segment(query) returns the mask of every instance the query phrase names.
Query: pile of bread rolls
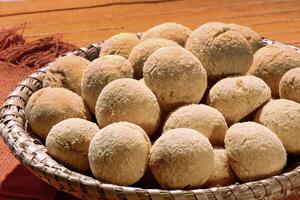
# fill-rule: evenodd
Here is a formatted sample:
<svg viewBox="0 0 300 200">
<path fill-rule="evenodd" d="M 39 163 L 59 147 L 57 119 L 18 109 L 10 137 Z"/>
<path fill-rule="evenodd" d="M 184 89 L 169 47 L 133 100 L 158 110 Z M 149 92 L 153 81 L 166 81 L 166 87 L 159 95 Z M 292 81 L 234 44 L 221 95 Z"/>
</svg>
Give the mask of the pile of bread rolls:
<svg viewBox="0 0 300 200">
<path fill-rule="evenodd" d="M 31 96 L 25 110 L 29 126 L 35 134 L 44 139 L 48 153 L 59 162 L 79 172 L 92 175 L 102 182 L 123 185 L 130 185 L 154 178 L 160 187 L 170 189 L 185 189 L 220 186 L 263 179 L 281 173 L 287 162 L 287 155 L 300 155 L 300 53 L 294 49 L 284 45 L 276 44 L 264 46 L 260 35 L 245 26 L 215 22 L 209 22 L 193 30 L 176 23 L 164 23 L 151 28 L 143 33 L 141 37 L 131 33 L 119 33 L 106 40 L 102 46 L 99 57 L 91 62 L 78 56 L 69 56 L 61 57 L 51 63 L 43 81 L 43 87 Z"/>
</svg>

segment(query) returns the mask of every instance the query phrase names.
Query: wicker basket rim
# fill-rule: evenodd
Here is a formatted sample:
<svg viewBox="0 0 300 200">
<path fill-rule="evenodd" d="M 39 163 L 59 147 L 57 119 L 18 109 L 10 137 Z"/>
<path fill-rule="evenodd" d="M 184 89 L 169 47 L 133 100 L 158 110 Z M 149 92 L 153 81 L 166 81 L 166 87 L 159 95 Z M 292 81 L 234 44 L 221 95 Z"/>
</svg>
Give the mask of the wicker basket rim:
<svg viewBox="0 0 300 200">
<path fill-rule="evenodd" d="M 58 163 L 47 154 L 45 147 L 38 139 L 31 136 L 26 132 L 26 121 L 24 109 L 29 98 L 33 93 L 42 87 L 42 82 L 49 65 L 49 64 L 38 70 L 19 83 L 6 99 L 0 110 L 0 132 L 5 142 L 14 155 L 31 171 L 40 178 L 58 189 L 72 194 L 81 198 L 88 198 L 95 197 L 103 199 L 163 199 L 167 197 L 174 199 L 248 199 L 253 199 L 289 193 L 300 186 L 300 165 L 291 171 L 280 175 L 257 181 L 221 187 L 215 187 L 207 189 L 179 190 L 144 189 L 135 187 L 121 186 L 105 183 L 101 183 L 97 180 L 93 178 L 70 170 Z M 97 58 L 101 49 L 102 42 L 90 45 L 66 54 L 66 56 L 71 55 L 75 55 L 84 57 L 90 60 Z M 264 45 L 279 44 L 283 43 L 263 38 Z M 286 45 L 297 50 L 300 54 L 300 48 L 292 45 Z"/>
</svg>

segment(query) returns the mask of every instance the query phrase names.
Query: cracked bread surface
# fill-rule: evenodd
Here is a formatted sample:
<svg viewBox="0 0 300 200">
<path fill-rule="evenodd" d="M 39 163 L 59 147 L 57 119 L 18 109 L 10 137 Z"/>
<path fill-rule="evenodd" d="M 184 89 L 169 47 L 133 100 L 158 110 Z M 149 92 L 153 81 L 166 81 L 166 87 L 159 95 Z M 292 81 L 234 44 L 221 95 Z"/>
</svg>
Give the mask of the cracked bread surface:
<svg viewBox="0 0 300 200">
<path fill-rule="evenodd" d="M 216 109 L 206 105 L 202 104 L 190 104 L 192 105 L 183 106 L 177 109 L 170 114 L 165 123 L 163 129 L 164 132 L 171 129 L 180 128 L 189 128 L 194 129 L 205 135 L 209 139 L 212 144 L 219 145 L 224 145 L 224 140 L 226 131 L 228 128 L 225 119 L 221 113 Z"/>
<path fill-rule="evenodd" d="M 263 179 L 280 173 L 286 164 L 287 155 L 284 147 L 282 143 L 275 133 L 266 127 L 262 125 L 255 122 L 244 122 L 242 123 L 237 123 L 231 126 L 227 131 L 225 138 L 225 147 L 229 162 L 231 166 L 238 178 L 244 182 L 253 181 Z"/>
<path fill-rule="evenodd" d="M 96 107 L 95 112 L 98 124 L 101 128 L 115 122 L 125 121 L 133 123 L 138 125 L 144 129 L 150 137 L 156 130 L 160 122 L 160 108 L 156 98 L 152 91 L 144 84 L 134 79 L 126 78 L 121 78 L 111 82 L 103 88 L 96 103 Z"/>
<path fill-rule="evenodd" d="M 213 146 L 214 150 L 214 168 L 212 173 L 207 181 L 204 185 L 205 188 L 207 188 L 219 186 L 227 186 L 233 184 L 237 182 L 237 178 L 232 169 L 232 168 L 229 163 L 228 157 L 224 148 L 224 147 L 217 146 Z"/>
<path fill-rule="evenodd" d="M 298 103 L 300 103 L 300 66 L 296 68 L 294 68 L 285 73 L 281 80 L 279 84 L 279 90 L 280 98 L 292 100 Z"/>
<path fill-rule="evenodd" d="M 144 64 L 150 55 L 160 48 L 168 46 L 179 46 L 176 42 L 169 40 L 161 38 L 150 38 L 143 41 L 136 46 L 135 46 L 131 52 L 128 60 L 130 61 L 133 67 L 134 71 L 134 77 L 135 79 L 139 79 L 143 78 L 143 68 Z"/>
<path fill-rule="evenodd" d="M 127 59 L 129 56 L 131 51 L 140 41 L 136 34 L 132 33 L 128 33 L 124 32 L 126 33 L 119 33 L 115 35 L 114 35 L 106 40 L 104 42 L 102 45 L 101 50 L 99 55 L 100 57 L 106 55 L 118 55 L 122 56 Z"/>
<path fill-rule="evenodd" d="M 188 38 L 191 33 L 191 30 L 188 28 L 180 24 L 172 22 L 168 22 L 170 23 L 166 23 L 160 24 L 149 29 L 143 33 L 141 39 L 142 41 L 151 38 L 162 38 L 174 41 L 175 42 L 182 46 L 184 46 Z"/>
<path fill-rule="evenodd" d="M 70 90 L 81 96 L 81 81 L 83 74 L 88 67 L 88 66 L 90 62 L 84 58 L 79 56 L 75 56 L 71 55 L 72 56 L 66 56 L 57 58 L 54 62 L 50 64 L 49 68 L 46 73 L 45 77 L 43 81 L 43 87 L 62 87 Z"/>
<path fill-rule="evenodd" d="M 300 122 L 299 124 L 300 118 L 300 104 L 290 100 L 282 99 L 275 99 L 277 100 L 272 100 L 266 104 L 258 110 L 255 116 L 255 121 L 262 124 L 272 130 L 281 140 L 284 145 L 287 152 L 291 154 L 300 155 Z"/>
<path fill-rule="evenodd" d="M 181 47 L 163 47 L 151 54 L 145 63 L 143 70 L 144 80 L 146 84 L 153 92 L 156 96 L 162 110 L 170 111 L 181 105 L 195 103 L 199 103 L 207 87 L 207 75 L 200 61 L 191 53 L 187 50 Z"/>
<path fill-rule="evenodd" d="M 84 73 L 82 79 L 81 86 L 81 90 L 82 96 L 89 108 L 92 113 L 95 113 L 96 102 L 103 88 L 110 82 L 117 79 L 122 78 L 133 78 L 133 69 L 131 63 L 123 57 L 118 55 L 106 55 L 96 59 L 89 64 L 88 69 Z"/>
<path fill-rule="evenodd" d="M 146 133 L 142 128 L 134 124 L 126 122 L 119 122 L 108 125 L 99 131 L 92 140 L 90 144 L 88 156 L 92 173 L 98 180 L 120 185 L 131 185 L 138 181 L 144 174 L 148 165 L 149 154 L 151 146 L 151 142 Z"/>
<path fill-rule="evenodd" d="M 29 124 L 34 133 L 44 139 L 46 138 L 49 132 L 54 125 L 61 121 L 65 119 L 72 118 L 80 118 L 89 120 L 91 117 L 90 113 L 88 109 L 85 105 L 81 97 L 75 93 L 71 91 L 64 88 L 57 88 L 47 87 L 39 90 L 32 95 L 29 100 L 26 106 L 25 110 L 25 114 Z"/>
<path fill-rule="evenodd" d="M 218 110 L 222 113 L 225 118 L 228 125 L 234 124 L 242 119 L 266 102 L 271 99 L 271 91 L 267 84 L 261 79 L 255 76 L 245 75 L 246 76 L 233 77 L 229 77 L 221 80 L 214 85 L 210 90 L 206 101 L 208 105 Z"/>
<path fill-rule="evenodd" d="M 167 131 L 158 138 L 153 145 L 150 152 L 150 157 L 149 166 L 155 178 L 164 188 L 171 189 L 188 189 L 200 187 L 202 185 L 206 182 L 212 172 L 214 163 L 214 156 L 213 149 L 208 139 L 202 134 L 195 130 L 187 128 L 175 128 Z"/>
<path fill-rule="evenodd" d="M 206 70 L 207 74 L 209 80 L 216 80 L 224 77 L 230 75 L 238 75 L 245 74 L 251 66 L 253 59 L 253 53 L 249 43 L 241 33 L 241 32 L 233 28 L 229 25 L 223 23 L 215 22 L 210 22 L 202 25 L 192 32 L 186 43 L 185 48 L 194 54 L 200 61 L 203 65 Z"/>
<path fill-rule="evenodd" d="M 52 127 L 46 139 L 46 144 L 47 152 L 57 160 L 81 172 L 89 172 L 88 151 L 90 142 L 94 136 L 99 130 L 98 126 L 96 124 L 86 120 L 77 118 L 71 118 L 62 121 Z"/>
<path fill-rule="evenodd" d="M 262 47 L 263 47 L 262 38 L 261 36 L 250 28 L 249 27 L 236 24 L 232 24 L 234 23 L 228 25 L 230 26 L 230 27 L 238 31 L 243 35 L 250 45 L 253 53 L 254 53 L 259 49 Z"/>
<path fill-rule="evenodd" d="M 254 60 L 252 66 L 247 73 L 258 77 L 264 80 L 269 86 L 271 89 L 273 97 L 279 97 L 279 84 L 281 79 L 285 73 L 291 69 L 296 68 L 300 66 L 300 54 L 295 50 L 291 48 L 284 45 L 272 44 L 274 45 L 269 45 L 260 49 L 256 52 L 254 56 Z"/>
</svg>

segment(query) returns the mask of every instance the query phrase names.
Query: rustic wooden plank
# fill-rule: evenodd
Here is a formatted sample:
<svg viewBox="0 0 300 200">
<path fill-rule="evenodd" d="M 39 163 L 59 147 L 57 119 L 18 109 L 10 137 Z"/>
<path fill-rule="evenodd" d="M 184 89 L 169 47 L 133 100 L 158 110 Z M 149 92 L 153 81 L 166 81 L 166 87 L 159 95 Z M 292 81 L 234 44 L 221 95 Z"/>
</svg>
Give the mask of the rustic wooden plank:
<svg viewBox="0 0 300 200">
<path fill-rule="evenodd" d="M 116 5 L 97 7 L 86 9 L 79 9 L 39 13 L 0 17 L 0 26 L 4 26 L 15 25 L 27 22 L 25 36 L 32 39 L 53 33 L 63 34 L 65 39 L 73 42 L 78 45 L 83 45 L 101 40 L 119 32 L 136 32 L 143 31 L 156 24 L 168 21 L 175 21 L 183 24 L 193 29 L 197 27 L 201 24 L 210 21 L 216 21 L 231 22 L 249 26 L 258 32 L 263 36 L 289 43 L 298 44 L 300 41 L 299 35 L 300 31 L 300 1 L 296 0 L 286 1 L 282 0 L 250 1 L 246 2 L 242 0 L 221 1 L 217 0 L 210 1 L 206 0 L 201 1 L 195 0 L 189 1 L 177 1 L 149 3 L 145 4 L 141 3 L 137 3 L 124 5 Z"/>
<path fill-rule="evenodd" d="M 39 13 L 43 12 L 60 11 L 78 9 L 87 9 L 97 7 L 101 7 L 115 5 L 124 5 L 136 3 L 160 2 L 163 1 L 175 1 L 173 0 L 96 0 L 90 1 L 76 0 L 72 0 L 72 3 L 68 0 L 53 1 L 45 0 L 27 0 L 25 4 L 23 1 L 9 1 L 4 3 L 0 3 L 1 7 L 0 8 L 0 16 L 20 15 L 22 14 Z"/>
</svg>

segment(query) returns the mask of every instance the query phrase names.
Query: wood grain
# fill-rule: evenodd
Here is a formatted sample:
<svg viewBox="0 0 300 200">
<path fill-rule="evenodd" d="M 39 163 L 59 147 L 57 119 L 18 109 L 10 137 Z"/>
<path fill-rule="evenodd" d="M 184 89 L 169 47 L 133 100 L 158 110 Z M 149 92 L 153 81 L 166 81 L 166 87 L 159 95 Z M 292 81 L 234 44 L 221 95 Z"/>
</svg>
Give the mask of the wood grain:
<svg viewBox="0 0 300 200">
<path fill-rule="evenodd" d="M 157 24 L 170 21 L 174 21 L 182 24 L 194 29 L 205 22 L 212 21 L 217 21 L 242 24 L 250 27 L 262 35 L 266 37 L 297 45 L 300 45 L 300 0 L 255 0 L 251 1 L 237 0 L 228 0 L 224 1 L 218 0 L 181 0 L 173 1 L 151 0 L 100 0 L 88 1 L 76 0 L 72 1 L 64 0 L 60 1 L 42 0 L 31 0 L 33 1 L 0 3 L 0 27 L 4 27 L 14 25 L 19 25 L 26 22 L 25 36 L 30 39 L 51 34 L 62 34 L 66 40 L 70 41 L 78 45 L 84 45 L 102 40 L 110 36 L 119 32 L 137 32 L 144 31 Z"/>
</svg>

